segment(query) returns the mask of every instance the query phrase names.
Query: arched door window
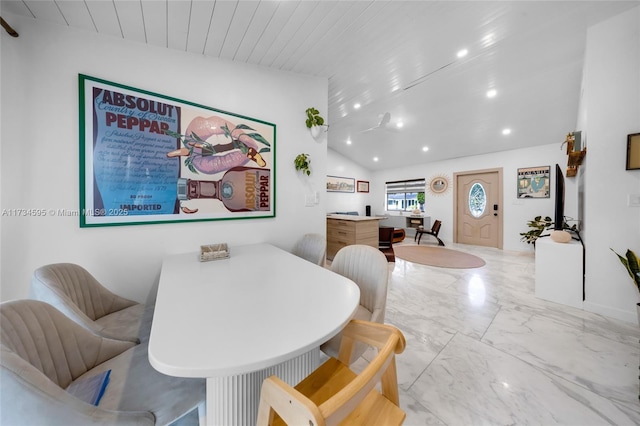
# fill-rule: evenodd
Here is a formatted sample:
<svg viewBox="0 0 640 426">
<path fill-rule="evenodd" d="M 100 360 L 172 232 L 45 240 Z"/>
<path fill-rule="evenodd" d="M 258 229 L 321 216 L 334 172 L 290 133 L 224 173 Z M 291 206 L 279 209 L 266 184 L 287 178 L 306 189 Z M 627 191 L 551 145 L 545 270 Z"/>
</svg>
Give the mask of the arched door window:
<svg viewBox="0 0 640 426">
<path fill-rule="evenodd" d="M 468 201 L 469 209 L 473 217 L 478 218 L 483 215 L 486 207 L 486 193 L 484 187 L 479 183 L 474 183 L 470 189 L 469 194 Z"/>
</svg>

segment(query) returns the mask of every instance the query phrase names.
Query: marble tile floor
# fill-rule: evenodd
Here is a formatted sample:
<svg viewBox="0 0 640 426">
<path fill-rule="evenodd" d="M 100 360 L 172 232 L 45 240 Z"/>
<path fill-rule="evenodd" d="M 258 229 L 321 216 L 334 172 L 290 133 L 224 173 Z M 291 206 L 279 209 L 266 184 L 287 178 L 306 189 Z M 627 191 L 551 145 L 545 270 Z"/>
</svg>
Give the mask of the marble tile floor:
<svg viewBox="0 0 640 426">
<path fill-rule="evenodd" d="M 447 243 L 447 247 L 475 254 L 485 260 L 486 266 L 474 269 L 447 269 L 414 264 L 398 258 L 395 264 L 391 262 L 386 321 L 402 329 L 407 341 L 406 349 L 397 359 L 401 404 L 407 414 L 406 425 L 640 425 L 639 379 L 640 327 L 534 297 L 534 254 Z M 360 369 L 372 354 L 367 352 L 353 368 Z"/>
</svg>

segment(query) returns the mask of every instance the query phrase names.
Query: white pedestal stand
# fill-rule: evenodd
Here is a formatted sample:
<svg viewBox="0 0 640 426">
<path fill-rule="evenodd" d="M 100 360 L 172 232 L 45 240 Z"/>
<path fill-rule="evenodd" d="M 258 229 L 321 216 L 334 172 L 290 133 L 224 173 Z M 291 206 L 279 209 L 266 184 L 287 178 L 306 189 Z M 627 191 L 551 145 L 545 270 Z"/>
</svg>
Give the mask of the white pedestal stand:
<svg viewBox="0 0 640 426">
<path fill-rule="evenodd" d="M 583 245 L 578 241 L 572 240 L 567 243 L 556 243 L 547 237 L 536 239 L 535 260 L 535 296 L 550 301 L 567 305 L 581 309 L 583 308 Z"/>
</svg>

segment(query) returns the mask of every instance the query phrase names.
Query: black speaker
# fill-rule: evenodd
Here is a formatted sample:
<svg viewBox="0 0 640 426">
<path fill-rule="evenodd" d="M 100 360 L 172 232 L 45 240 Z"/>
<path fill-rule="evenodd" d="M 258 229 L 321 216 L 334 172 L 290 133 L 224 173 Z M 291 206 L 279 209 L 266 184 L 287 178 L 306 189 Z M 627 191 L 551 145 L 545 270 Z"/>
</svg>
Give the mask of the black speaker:
<svg viewBox="0 0 640 426">
<path fill-rule="evenodd" d="M 371 216 L 371 207 L 370 205 L 366 205 L 365 208 L 365 212 L 366 216 Z"/>
</svg>

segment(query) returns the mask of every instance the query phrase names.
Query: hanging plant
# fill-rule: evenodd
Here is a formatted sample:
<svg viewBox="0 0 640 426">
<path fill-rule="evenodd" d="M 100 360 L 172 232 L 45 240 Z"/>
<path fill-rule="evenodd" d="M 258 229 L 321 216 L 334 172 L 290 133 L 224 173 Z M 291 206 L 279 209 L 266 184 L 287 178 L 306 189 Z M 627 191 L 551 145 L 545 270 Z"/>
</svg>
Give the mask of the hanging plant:
<svg viewBox="0 0 640 426">
<path fill-rule="evenodd" d="M 297 171 L 301 171 L 308 176 L 311 174 L 310 165 L 310 161 L 309 154 L 306 154 L 302 153 L 297 156 L 294 161 L 295 168 Z"/>
<path fill-rule="evenodd" d="M 316 109 L 312 107 L 311 107 L 306 110 L 307 117 L 306 122 L 306 126 L 311 129 L 314 126 L 323 126 L 325 122 L 324 118 L 323 117 L 319 115 L 319 111 Z"/>
</svg>

